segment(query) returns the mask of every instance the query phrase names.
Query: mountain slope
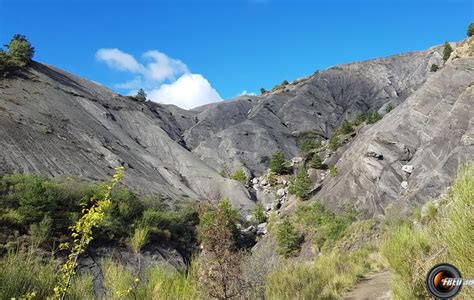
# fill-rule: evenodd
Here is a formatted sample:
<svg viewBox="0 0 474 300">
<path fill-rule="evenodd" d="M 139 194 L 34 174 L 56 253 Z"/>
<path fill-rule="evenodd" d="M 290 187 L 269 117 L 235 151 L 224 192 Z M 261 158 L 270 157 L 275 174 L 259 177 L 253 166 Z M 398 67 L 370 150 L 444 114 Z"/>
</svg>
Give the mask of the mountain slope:
<svg viewBox="0 0 474 300">
<path fill-rule="evenodd" d="M 0 172 L 34 172 L 50 176 L 74 175 L 92 179 L 101 179 L 109 177 L 116 165 L 124 165 L 126 169 L 125 184 L 134 190 L 144 193 L 159 193 L 176 200 L 185 197 L 200 199 L 219 194 L 230 198 L 236 207 L 249 210 L 253 205 L 247 190 L 237 182 L 223 178 L 214 170 L 198 159 L 180 144 L 182 130 L 193 123 L 193 114 L 174 107 L 169 107 L 148 103 L 140 103 L 128 97 L 122 97 L 99 85 L 45 65 L 34 63 L 28 70 L 16 77 L 0 79 Z"/>
<path fill-rule="evenodd" d="M 339 175 L 326 181 L 317 196 L 327 205 L 335 208 L 340 207 L 345 203 L 351 203 L 370 214 L 382 213 L 390 205 L 397 211 L 408 210 L 419 204 L 438 197 L 452 181 L 456 174 L 459 165 L 474 160 L 474 50 L 459 58 L 454 54 L 445 66 L 427 79 L 425 83 L 403 103 L 374 125 L 362 131 L 352 143 L 339 151 L 343 153 L 336 165 Z M 474 38 L 464 44 L 464 47 L 474 47 Z M 367 155 L 370 151 L 377 153 L 382 159 Z"/>
<path fill-rule="evenodd" d="M 353 118 L 359 112 L 376 111 L 389 102 L 396 105 L 402 102 L 422 84 L 430 74 L 430 66 L 434 63 L 442 65 L 439 46 L 426 51 L 412 52 L 384 58 L 333 67 L 259 97 L 243 96 L 232 100 L 206 106 L 198 110 L 197 123 L 184 132 L 184 139 L 188 147 L 202 159 L 230 172 L 243 165 L 256 174 L 260 174 L 266 169 L 269 156 L 277 150 L 281 150 L 290 158 L 298 155 L 297 140 L 307 134 L 317 134 L 327 139 L 343 120 Z"/>
</svg>

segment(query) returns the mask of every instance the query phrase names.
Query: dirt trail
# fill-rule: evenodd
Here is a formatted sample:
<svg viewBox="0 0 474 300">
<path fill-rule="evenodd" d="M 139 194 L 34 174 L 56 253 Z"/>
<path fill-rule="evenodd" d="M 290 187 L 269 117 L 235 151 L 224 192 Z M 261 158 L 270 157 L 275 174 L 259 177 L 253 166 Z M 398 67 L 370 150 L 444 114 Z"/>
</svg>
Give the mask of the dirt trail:
<svg viewBox="0 0 474 300">
<path fill-rule="evenodd" d="M 347 293 L 344 298 L 346 300 L 359 300 L 364 299 L 377 300 L 385 300 L 392 299 L 389 286 L 390 276 L 390 271 L 384 271 L 377 273 L 373 274 L 364 279 L 354 286 L 354 288 Z"/>
</svg>

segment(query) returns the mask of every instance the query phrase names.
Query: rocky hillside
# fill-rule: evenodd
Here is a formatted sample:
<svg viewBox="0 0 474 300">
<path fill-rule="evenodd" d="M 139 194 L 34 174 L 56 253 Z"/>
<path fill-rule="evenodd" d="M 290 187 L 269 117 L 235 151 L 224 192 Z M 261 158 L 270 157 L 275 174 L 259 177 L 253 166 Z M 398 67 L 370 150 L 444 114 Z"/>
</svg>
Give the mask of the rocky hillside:
<svg viewBox="0 0 474 300">
<path fill-rule="evenodd" d="M 234 205 L 244 211 L 251 211 L 255 200 L 254 191 L 235 181 L 219 176 L 221 170 L 230 173 L 243 166 L 248 179 L 265 174 L 271 154 L 281 149 L 288 159 L 299 155 L 298 142 L 308 137 L 326 141 L 343 120 L 352 119 L 360 112 L 383 111 L 388 104 L 397 108 L 376 124 L 362 128 L 357 137 L 326 158 L 326 163 L 336 164 L 338 176 L 316 178 L 319 188 L 316 196 L 335 208 L 346 202 L 356 203 L 357 208 L 373 214 L 380 212 L 390 204 L 421 202 L 440 192 L 453 176 L 459 163 L 472 158 L 474 154 L 472 116 L 473 92 L 469 85 L 474 79 L 473 62 L 469 50 L 457 50 L 462 58 L 452 59 L 443 67 L 442 46 L 431 49 L 333 67 L 277 88 L 260 96 L 244 96 L 187 111 L 173 106 L 139 102 L 130 97 L 121 96 L 102 86 L 44 64 L 35 63 L 18 75 L 0 79 L 0 173 L 35 172 L 51 176 L 73 175 L 96 180 L 109 177 L 115 165 L 126 166 L 125 185 L 140 193 L 159 193 L 173 200 L 187 198 L 199 200 L 219 195 L 229 197 Z M 430 71 L 432 63 L 442 68 L 436 73 Z M 375 157 L 366 155 L 370 152 L 380 154 Z"/>
<path fill-rule="evenodd" d="M 150 103 L 140 103 L 128 97 L 121 96 L 100 85 L 80 78 L 50 66 L 36 63 L 19 75 L 0 79 L 0 173 L 23 172 L 33 172 L 50 176 L 73 175 L 96 180 L 109 177 L 118 164 L 126 167 L 125 185 L 140 193 L 159 193 L 177 201 L 182 198 L 201 199 L 211 196 L 222 195 L 228 196 L 236 207 L 248 210 L 253 204 L 247 190 L 237 182 L 223 178 L 215 171 L 182 146 L 181 134 L 184 129 L 192 124 L 193 114 L 174 107 L 167 107 Z"/>
</svg>

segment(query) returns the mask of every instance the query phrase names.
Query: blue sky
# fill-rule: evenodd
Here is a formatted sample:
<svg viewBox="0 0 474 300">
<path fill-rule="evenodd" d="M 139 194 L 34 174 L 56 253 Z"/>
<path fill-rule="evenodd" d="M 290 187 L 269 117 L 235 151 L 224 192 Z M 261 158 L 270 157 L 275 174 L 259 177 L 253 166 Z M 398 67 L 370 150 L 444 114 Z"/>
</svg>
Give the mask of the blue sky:
<svg viewBox="0 0 474 300">
<path fill-rule="evenodd" d="M 24 33 L 37 49 L 35 59 L 101 83 L 123 94 L 131 93 L 140 85 L 157 97 L 171 98 L 176 97 L 208 97 L 214 101 L 233 97 L 245 91 L 258 93 L 260 87 L 270 88 L 286 79 L 290 81 L 337 64 L 385 56 L 407 51 L 425 49 L 448 40 L 457 41 L 465 38 L 467 24 L 474 21 L 474 0 L 418 1 L 395 0 L 391 1 L 375 0 L 356 1 L 330 0 L 323 1 L 273 0 L 167 1 L 81 0 L 30 0 L 0 0 L 0 42 L 5 45 L 14 33 Z M 198 98 L 183 104 L 179 98 L 177 104 L 187 107 L 203 103 Z"/>
</svg>

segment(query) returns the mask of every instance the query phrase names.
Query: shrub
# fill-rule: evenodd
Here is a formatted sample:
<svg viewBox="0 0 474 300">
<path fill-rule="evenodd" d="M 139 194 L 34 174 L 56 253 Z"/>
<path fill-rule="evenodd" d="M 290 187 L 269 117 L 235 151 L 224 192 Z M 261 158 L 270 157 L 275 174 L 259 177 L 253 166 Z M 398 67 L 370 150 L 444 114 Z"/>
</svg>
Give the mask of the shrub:
<svg viewBox="0 0 474 300">
<path fill-rule="evenodd" d="M 367 118 L 367 124 L 373 124 L 380 120 L 382 118 L 378 112 L 369 112 Z"/>
<path fill-rule="evenodd" d="M 317 169 L 321 169 L 322 167 L 322 161 L 319 155 L 318 154 L 314 154 L 311 159 L 310 164 L 311 167 Z"/>
<path fill-rule="evenodd" d="M 30 227 L 28 234 L 29 233 L 31 240 L 31 246 L 32 244 L 34 249 L 35 248 L 41 245 L 47 239 L 51 232 L 52 221 L 51 217 L 47 216 L 45 216 L 41 222 L 37 224 L 31 224 Z"/>
<path fill-rule="evenodd" d="M 388 239 L 382 247 L 382 252 L 388 261 L 395 274 L 395 276 L 392 281 L 391 287 L 394 294 L 402 299 L 417 299 L 427 297 L 424 285 L 424 275 L 420 277 L 423 257 L 429 253 L 430 245 L 426 233 L 420 232 L 414 233 L 409 225 L 403 225 L 393 230 Z M 428 271 L 426 270 L 423 275 Z"/>
<path fill-rule="evenodd" d="M 344 120 L 341 125 L 339 129 L 339 132 L 343 134 L 348 134 L 353 132 L 354 130 L 351 124 L 346 120 Z"/>
<path fill-rule="evenodd" d="M 132 269 L 116 262 L 110 258 L 106 258 L 102 260 L 102 271 L 104 278 L 104 286 L 107 290 L 108 298 L 113 299 L 122 299 L 133 291 L 136 283 L 134 275 Z"/>
<path fill-rule="evenodd" d="M 311 150 L 319 148 L 321 145 L 322 144 L 314 140 L 309 140 L 307 139 L 302 142 L 301 142 L 299 146 L 300 152 L 303 155 L 307 155 Z"/>
<path fill-rule="evenodd" d="M 439 68 L 440 67 L 436 64 L 432 64 L 430 70 L 432 72 L 436 72 Z"/>
<path fill-rule="evenodd" d="M 276 151 L 272 156 L 270 160 L 269 165 L 270 170 L 278 174 L 286 173 L 287 169 L 284 153 L 280 151 Z"/>
<path fill-rule="evenodd" d="M 360 112 L 360 114 L 359 112 L 353 122 L 353 124 L 354 126 L 358 126 L 366 121 L 366 114 L 362 112 Z"/>
<path fill-rule="evenodd" d="M 336 251 L 319 256 L 314 262 L 289 262 L 285 264 L 280 268 L 268 275 L 266 287 L 266 295 L 268 299 L 343 299 L 344 295 L 349 287 L 353 286 L 363 275 L 377 268 L 378 262 L 369 258 L 377 250 L 368 246 L 350 253 L 344 253 Z"/>
<path fill-rule="evenodd" d="M 236 240 L 238 232 L 236 224 L 237 220 L 237 211 L 234 210 L 227 199 L 222 199 L 218 205 L 209 207 L 208 209 L 200 214 L 199 234 L 203 249 L 202 253 L 199 260 L 199 284 L 208 297 L 222 299 L 230 299 L 241 295 L 243 285 L 241 267 L 242 256 L 236 247 Z"/>
<path fill-rule="evenodd" d="M 228 174 L 223 170 L 222 169 L 219 173 L 220 176 L 224 178 L 227 178 L 228 176 Z"/>
<path fill-rule="evenodd" d="M 130 239 L 130 247 L 132 251 L 136 254 L 140 253 L 141 248 L 147 243 L 149 236 L 149 229 L 147 225 L 145 224 L 141 224 L 135 228 L 134 232 Z"/>
<path fill-rule="evenodd" d="M 193 277 L 195 273 L 193 264 L 187 272 L 181 272 L 177 270 L 157 265 L 147 269 L 145 273 L 146 274 L 144 282 L 138 286 L 136 292 L 134 292 L 134 299 L 146 299 L 169 300 L 177 300 L 200 299 L 197 288 L 197 285 Z"/>
<path fill-rule="evenodd" d="M 334 177 L 335 176 L 337 175 L 337 168 L 333 165 L 329 165 L 329 172 L 330 176 Z"/>
<path fill-rule="evenodd" d="M 253 212 L 253 217 L 256 222 L 258 224 L 266 222 L 267 218 L 263 205 L 261 203 L 257 203 Z"/>
<path fill-rule="evenodd" d="M 307 198 L 311 188 L 312 183 L 308 175 L 307 171 L 305 167 L 301 167 L 298 172 L 296 176 L 291 180 L 289 184 L 288 191 L 291 194 L 303 199 Z"/>
<path fill-rule="evenodd" d="M 23 252 L 16 249 L 0 257 L 0 299 L 6 299 L 19 298 L 28 293 L 34 292 L 37 299 L 45 299 L 51 295 L 54 286 L 59 278 L 58 273 L 58 264 L 52 259 L 43 261 L 39 255 L 33 251 Z"/>
<path fill-rule="evenodd" d="M 336 214 L 326 209 L 317 201 L 310 204 L 302 204 L 297 206 L 294 215 L 294 223 L 309 236 L 311 236 L 314 243 L 321 248 L 329 245 L 341 238 L 351 224 L 355 219 L 356 213 L 351 210 L 348 210 L 341 214 Z"/>
<path fill-rule="evenodd" d="M 390 102 L 385 108 L 385 113 L 390 113 L 394 108 L 394 107 Z"/>
<path fill-rule="evenodd" d="M 446 61 L 448 60 L 453 50 L 450 44 L 446 41 L 444 44 L 443 56 L 443 60 Z"/>
<path fill-rule="evenodd" d="M 41 222 L 46 216 L 50 216 L 56 208 L 58 193 L 58 185 L 41 176 L 31 175 L 26 175 L 16 174 L 18 175 L 5 176 L 2 180 L 6 190 L 2 193 L 3 195 L 0 199 L 3 208 L 10 208 L 15 210 L 18 214 L 18 222 L 26 228 L 28 228 L 29 224 Z"/>
<path fill-rule="evenodd" d="M 145 92 L 141 87 L 137 92 L 137 93 L 134 97 L 137 101 L 141 102 L 145 102 L 147 99 L 147 94 Z"/>
<path fill-rule="evenodd" d="M 340 146 L 340 140 L 339 136 L 335 131 L 329 140 L 329 149 L 333 151 L 336 151 Z"/>
<path fill-rule="evenodd" d="M 290 83 L 286 80 L 284 80 L 281 84 L 281 86 L 285 86 L 289 84 Z"/>
<path fill-rule="evenodd" d="M 276 184 L 277 182 L 277 180 L 276 173 L 270 170 L 267 175 L 267 179 L 268 183 L 272 186 Z"/>
<path fill-rule="evenodd" d="M 247 178 L 244 170 L 243 167 L 241 167 L 233 173 L 230 177 L 233 180 L 240 181 L 238 182 L 245 183 L 247 180 Z"/>
<path fill-rule="evenodd" d="M 265 94 L 267 92 L 265 88 L 260 88 L 260 91 L 261 95 Z"/>
<path fill-rule="evenodd" d="M 303 242 L 303 237 L 295 228 L 291 222 L 289 218 L 285 218 L 282 223 L 277 226 L 276 238 L 277 240 L 277 252 L 285 257 L 297 256 L 299 254 L 302 242 Z"/>
<path fill-rule="evenodd" d="M 470 23 L 467 30 L 467 36 L 470 37 L 474 35 L 474 23 Z"/>
</svg>

